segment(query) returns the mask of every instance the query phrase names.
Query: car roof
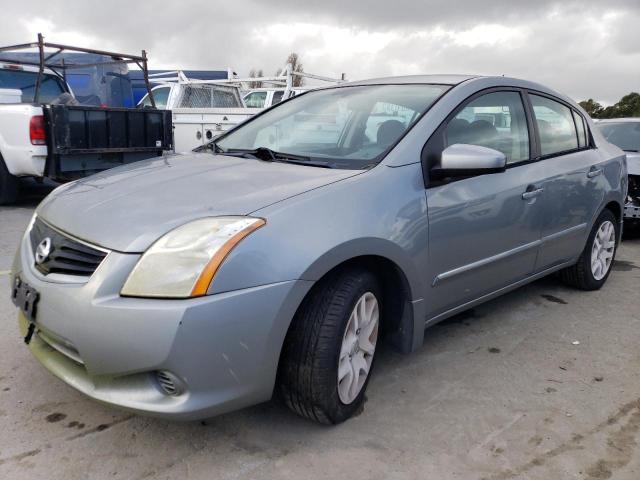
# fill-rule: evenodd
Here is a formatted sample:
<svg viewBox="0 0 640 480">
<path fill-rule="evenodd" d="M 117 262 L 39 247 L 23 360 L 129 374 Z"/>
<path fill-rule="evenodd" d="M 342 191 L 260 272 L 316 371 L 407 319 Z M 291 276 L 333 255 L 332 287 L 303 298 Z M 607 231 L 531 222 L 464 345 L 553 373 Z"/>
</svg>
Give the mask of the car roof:
<svg viewBox="0 0 640 480">
<path fill-rule="evenodd" d="M 510 77 L 502 76 L 464 75 L 452 74 L 450 75 L 415 75 L 388 77 L 363 80 L 340 84 L 339 86 L 375 85 L 398 84 L 432 84 L 449 85 L 453 87 L 466 82 L 473 83 L 477 85 L 478 90 L 496 87 L 508 87 L 523 88 L 548 94 L 563 100 L 575 106 L 577 106 L 573 100 L 566 96 L 544 85 L 532 81 Z"/>
<path fill-rule="evenodd" d="M 383 84 L 433 84 L 456 85 L 465 81 L 478 77 L 478 75 L 468 75 L 448 74 L 438 75 L 413 75 L 386 77 L 375 78 L 349 82 L 340 85 L 360 85 Z"/>
<path fill-rule="evenodd" d="M 640 117 L 626 117 L 622 118 L 599 119 L 597 123 L 635 123 L 640 122 Z"/>
</svg>

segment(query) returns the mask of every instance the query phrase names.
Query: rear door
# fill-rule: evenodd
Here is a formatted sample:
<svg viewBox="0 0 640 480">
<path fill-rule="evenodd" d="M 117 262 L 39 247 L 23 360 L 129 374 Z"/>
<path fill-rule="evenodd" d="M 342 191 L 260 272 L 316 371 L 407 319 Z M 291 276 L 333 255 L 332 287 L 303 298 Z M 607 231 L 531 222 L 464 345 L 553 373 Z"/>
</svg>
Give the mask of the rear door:
<svg viewBox="0 0 640 480">
<path fill-rule="evenodd" d="M 536 270 L 541 271 L 566 262 L 578 256 L 584 247 L 591 222 L 604 198 L 605 186 L 604 166 L 598 151 L 592 146 L 587 126 L 582 116 L 569 105 L 556 98 L 534 92 L 528 92 L 534 119 L 534 125 L 539 137 L 540 164 L 544 166 L 546 178 L 541 186 L 544 190 L 542 206 L 545 212 L 542 223 L 541 244 Z"/>
<path fill-rule="evenodd" d="M 429 277 L 431 286 L 427 301 L 433 317 L 528 277 L 534 270 L 541 231 L 542 213 L 538 191 L 545 175 L 539 164 L 532 161 L 532 152 L 535 148 L 530 122 L 526 114 L 521 90 L 501 89 L 474 96 L 459 108 L 436 132 L 429 141 L 425 150 L 428 166 L 436 165 L 443 149 L 452 144 L 475 144 L 502 151 L 507 157 L 508 166 L 506 172 L 428 183 L 427 193 L 429 228 Z"/>
</svg>

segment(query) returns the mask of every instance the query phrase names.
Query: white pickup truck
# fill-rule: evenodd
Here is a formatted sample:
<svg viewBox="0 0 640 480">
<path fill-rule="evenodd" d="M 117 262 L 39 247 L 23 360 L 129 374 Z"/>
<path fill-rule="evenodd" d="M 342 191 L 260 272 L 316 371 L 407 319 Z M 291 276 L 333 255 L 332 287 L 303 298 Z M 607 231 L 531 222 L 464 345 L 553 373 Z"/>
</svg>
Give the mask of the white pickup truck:
<svg viewBox="0 0 640 480">
<path fill-rule="evenodd" d="M 14 203 L 19 197 L 19 177 L 48 178 L 62 182 L 71 180 L 123 164 L 162 154 L 164 150 L 172 149 L 170 116 L 167 112 L 159 110 L 141 111 L 136 109 L 91 107 L 78 105 L 68 85 L 51 69 L 43 68 L 41 76 L 37 66 L 0 62 L 0 205 Z M 36 87 L 40 75 L 40 86 Z"/>
<path fill-rule="evenodd" d="M 38 68 L 0 63 L 0 204 L 12 203 L 17 199 L 19 183 L 18 177 L 25 176 L 42 177 L 47 156 L 47 148 L 45 139 L 44 118 L 42 106 L 33 104 L 35 85 Z M 43 103 L 49 103 L 63 94 L 69 92 L 69 87 L 50 71 L 45 69 L 41 84 L 40 99 Z"/>
<path fill-rule="evenodd" d="M 222 84 L 215 81 L 195 80 L 188 79 L 180 72 L 175 72 L 178 77 L 170 79 L 162 79 L 165 83 L 151 89 L 156 108 L 170 110 L 172 114 L 174 148 L 176 152 L 186 152 L 204 144 L 255 114 L 259 110 L 246 108 L 242 100 L 240 89 L 237 85 L 229 84 Z M 138 104 L 138 108 L 151 108 L 151 99 L 147 93 Z M 154 78 L 154 82 L 158 82 L 158 78 Z"/>
</svg>

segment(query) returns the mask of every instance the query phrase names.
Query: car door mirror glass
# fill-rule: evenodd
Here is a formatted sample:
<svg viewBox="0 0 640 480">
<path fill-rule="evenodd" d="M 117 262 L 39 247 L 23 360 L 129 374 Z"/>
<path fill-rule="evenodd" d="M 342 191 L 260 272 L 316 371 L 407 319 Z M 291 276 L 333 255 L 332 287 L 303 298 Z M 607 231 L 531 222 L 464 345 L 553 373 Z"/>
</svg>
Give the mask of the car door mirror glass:
<svg viewBox="0 0 640 480">
<path fill-rule="evenodd" d="M 497 150 L 477 145 L 461 144 L 455 144 L 448 147 L 442 152 L 440 165 L 432 169 L 432 173 L 437 177 L 441 178 L 455 176 L 469 176 L 490 173 L 495 173 L 505 171 L 507 160 L 505 154 Z"/>
</svg>

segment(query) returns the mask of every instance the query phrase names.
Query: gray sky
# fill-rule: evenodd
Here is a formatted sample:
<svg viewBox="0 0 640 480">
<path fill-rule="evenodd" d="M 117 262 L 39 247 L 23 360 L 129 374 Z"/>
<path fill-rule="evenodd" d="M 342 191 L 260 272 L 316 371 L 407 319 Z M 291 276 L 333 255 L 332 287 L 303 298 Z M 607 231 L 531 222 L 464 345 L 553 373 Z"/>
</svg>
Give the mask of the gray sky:
<svg viewBox="0 0 640 480">
<path fill-rule="evenodd" d="M 299 0 L 252 0 L 148 2 L 137 0 L 47 0 L 25 2 L 3 2 L 3 27 L 0 31 L 0 45 L 33 41 L 37 32 L 42 32 L 48 41 L 135 53 L 144 48 L 150 53 L 150 68 L 232 69 L 245 76 L 251 68 L 261 68 L 270 75 L 283 64 L 290 51 L 299 52 L 307 72 L 334 76 L 346 71 L 348 79 L 420 73 L 457 73 L 494 74 L 521 77 L 544 83 L 578 100 L 591 97 L 609 105 L 631 91 L 640 91 L 640 0 L 574 1 L 522 0 L 326 0 L 311 2 Z"/>
</svg>

